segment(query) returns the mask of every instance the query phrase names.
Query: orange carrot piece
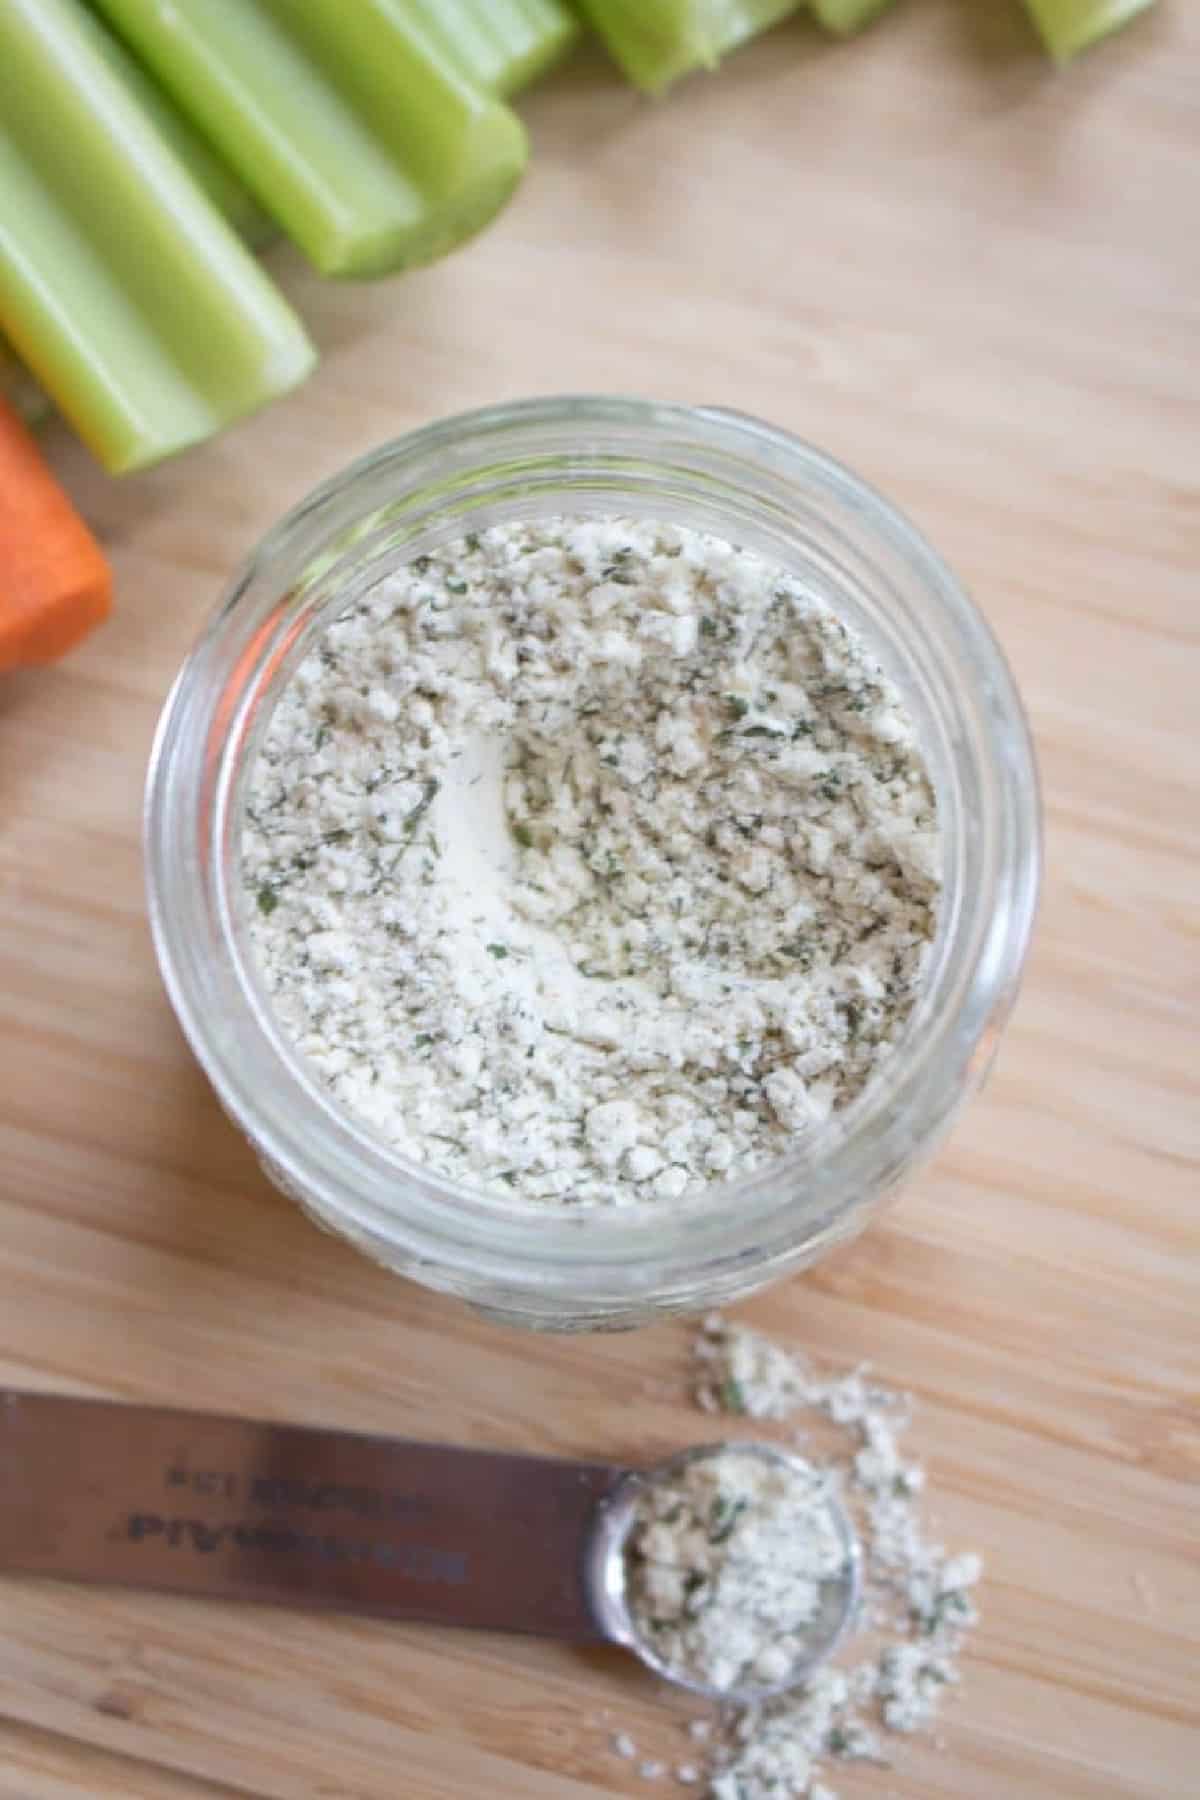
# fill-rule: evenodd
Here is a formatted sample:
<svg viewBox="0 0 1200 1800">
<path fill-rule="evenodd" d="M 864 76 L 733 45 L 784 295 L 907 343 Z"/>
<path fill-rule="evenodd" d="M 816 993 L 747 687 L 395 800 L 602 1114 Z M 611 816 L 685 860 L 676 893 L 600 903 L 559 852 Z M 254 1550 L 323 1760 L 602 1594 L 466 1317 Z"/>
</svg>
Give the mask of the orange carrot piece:
<svg viewBox="0 0 1200 1800">
<path fill-rule="evenodd" d="M 45 663 L 62 655 L 111 612 L 112 574 L 97 542 L 54 477 L 25 424 L 11 406 L 0 397 L 0 672 L 29 664 Z"/>
</svg>

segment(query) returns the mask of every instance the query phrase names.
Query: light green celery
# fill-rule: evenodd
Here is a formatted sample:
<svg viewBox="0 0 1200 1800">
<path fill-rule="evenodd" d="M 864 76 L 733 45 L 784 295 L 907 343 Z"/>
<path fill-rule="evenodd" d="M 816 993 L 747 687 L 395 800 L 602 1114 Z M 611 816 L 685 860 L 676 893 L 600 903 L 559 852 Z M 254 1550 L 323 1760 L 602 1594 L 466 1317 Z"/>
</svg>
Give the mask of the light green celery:
<svg viewBox="0 0 1200 1800">
<path fill-rule="evenodd" d="M 166 7 L 156 0 L 94 0 L 97 6 L 321 272 L 338 275 L 376 275 L 429 260 L 453 247 L 488 221 L 515 188 L 528 155 L 521 122 L 503 103 L 474 86 L 410 18 L 403 0 L 191 0 Z"/>
<path fill-rule="evenodd" d="M 507 96 L 519 91 L 557 62 L 581 35 L 578 22 L 559 0 L 406 0 L 405 11 L 454 62 L 468 79 L 488 91 Z"/>
<path fill-rule="evenodd" d="M 711 27 L 715 57 L 723 56 L 771 27 L 797 10 L 799 0 L 713 0 L 709 9 L 713 15 Z"/>
<path fill-rule="evenodd" d="M 798 0 L 576 0 L 580 10 L 601 37 L 629 79 L 645 91 L 657 93 L 692 71 L 715 68 L 722 56 L 795 10 Z"/>
<path fill-rule="evenodd" d="M 421 216 L 405 227 L 397 244 L 387 249 L 383 267 L 410 266 L 445 254 L 485 225 L 509 198 L 527 162 L 528 143 L 523 126 L 509 107 L 465 78 L 455 60 L 414 21 L 407 0 L 306 0 L 261 0 L 276 16 L 293 16 L 298 41 L 303 41 L 314 61 L 333 79 L 380 143 L 387 144 L 396 164 L 420 192 Z"/>
<path fill-rule="evenodd" d="M 818 21 L 827 29 L 840 35 L 849 35 L 863 28 L 887 8 L 893 0 L 810 0 L 811 10 Z"/>
<path fill-rule="evenodd" d="M 73 0 L 0 0 L 0 324 L 18 354 L 103 463 L 113 472 L 139 467 L 184 448 L 297 384 L 315 364 L 315 353 L 298 320 L 255 261 L 166 145 L 121 77 L 99 51 Z"/>
<path fill-rule="evenodd" d="M 107 59 L 210 200 L 245 241 L 256 248 L 266 244 L 276 235 L 273 223 L 221 156 L 209 145 L 129 52 L 98 19 L 82 5 L 79 10 L 80 28 L 90 31 L 96 49 Z"/>
<path fill-rule="evenodd" d="M 708 7 L 698 0 L 575 0 L 579 10 L 603 40 L 611 55 L 631 82 L 648 93 L 659 93 L 679 78 L 700 68 L 712 68 L 716 60 L 706 34 L 699 27 L 697 19 Z"/>
<path fill-rule="evenodd" d="M 1152 4 L 1154 0 L 1026 0 L 1027 7 L 1049 52 L 1057 61 L 1064 62 L 1102 38 L 1116 31 Z"/>
</svg>

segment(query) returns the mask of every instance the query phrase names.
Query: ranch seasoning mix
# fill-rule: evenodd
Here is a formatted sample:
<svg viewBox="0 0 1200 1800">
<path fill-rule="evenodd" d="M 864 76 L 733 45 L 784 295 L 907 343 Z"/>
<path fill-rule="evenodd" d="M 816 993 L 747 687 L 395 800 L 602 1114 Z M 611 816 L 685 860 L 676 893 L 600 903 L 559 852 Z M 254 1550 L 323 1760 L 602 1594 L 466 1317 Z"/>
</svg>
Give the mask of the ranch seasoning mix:
<svg viewBox="0 0 1200 1800">
<path fill-rule="evenodd" d="M 693 1400 L 703 1412 L 743 1437 L 767 1429 L 803 1456 L 797 1476 L 765 1485 L 761 1461 L 750 1471 L 734 1445 L 715 1461 L 702 1463 L 681 1493 L 660 1492 L 632 1547 L 646 1569 L 633 1597 L 638 1624 L 664 1640 L 672 1666 L 720 1685 L 769 1658 L 812 1618 L 818 1584 L 836 1572 L 840 1551 L 823 1520 L 822 1495 L 837 1490 L 853 1518 L 861 1553 L 862 1597 L 839 1649 L 790 1690 L 757 1706 L 727 1706 L 685 1720 L 686 1740 L 671 1759 L 645 1755 L 631 1734 L 613 1719 L 606 1748 L 644 1780 L 694 1790 L 706 1800 L 840 1800 L 839 1769 L 896 1770 L 885 1786 L 854 1784 L 853 1792 L 917 1795 L 903 1768 L 905 1742 L 937 1733 L 946 1701 L 960 1693 L 961 1660 L 978 1619 L 975 1595 L 983 1570 L 978 1553 L 944 1548 L 932 1531 L 925 1469 L 902 1446 L 911 1413 L 909 1398 L 865 1370 L 821 1373 L 800 1352 L 716 1312 L 706 1318 L 692 1345 Z"/>
<path fill-rule="evenodd" d="M 937 922 L 941 852 L 934 795 L 905 706 L 860 639 L 799 581 L 761 557 L 714 537 L 661 523 L 568 518 L 495 527 L 410 562 L 332 620 L 283 690 L 265 729 L 245 792 L 241 868 L 254 952 L 281 1025 L 341 1105 L 401 1153 L 474 1187 L 559 1205 L 671 1202 L 688 1188 L 749 1174 L 854 1100 L 893 1048 L 917 995 Z"/>
</svg>

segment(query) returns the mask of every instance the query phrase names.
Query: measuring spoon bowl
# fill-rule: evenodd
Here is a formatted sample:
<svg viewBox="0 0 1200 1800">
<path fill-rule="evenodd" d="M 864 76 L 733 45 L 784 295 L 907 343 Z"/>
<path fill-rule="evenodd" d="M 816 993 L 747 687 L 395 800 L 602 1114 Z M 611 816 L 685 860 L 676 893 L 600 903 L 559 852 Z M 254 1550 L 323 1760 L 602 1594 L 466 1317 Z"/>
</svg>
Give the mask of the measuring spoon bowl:
<svg viewBox="0 0 1200 1800">
<path fill-rule="evenodd" d="M 855 1615 L 861 1592 L 861 1550 L 846 1508 L 831 1485 L 820 1503 L 844 1553 L 839 1574 L 821 1583 L 819 1604 L 813 1617 L 788 1634 L 800 1636 L 803 1646 L 784 1677 L 768 1682 L 749 1680 L 719 1688 L 696 1678 L 664 1658 L 649 1634 L 640 1628 L 630 1596 L 630 1555 L 633 1535 L 648 1488 L 669 1484 L 692 1465 L 733 1453 L 754 1457 L 810 1480 L 813 1467 L 797 1453 L 760 1441 L 733 1440 L 690 1448 L 643 1471 L 629 1471 L 609 1496 L 600 1502 L 587 1553 L 586 1578 L 593 1610 L 604 1637 L 632 1651 L 652 1672 L 706 1699 L 743 1706 L 761 1704 L 803 1684 L 837 1648 Z"/>
</svg>

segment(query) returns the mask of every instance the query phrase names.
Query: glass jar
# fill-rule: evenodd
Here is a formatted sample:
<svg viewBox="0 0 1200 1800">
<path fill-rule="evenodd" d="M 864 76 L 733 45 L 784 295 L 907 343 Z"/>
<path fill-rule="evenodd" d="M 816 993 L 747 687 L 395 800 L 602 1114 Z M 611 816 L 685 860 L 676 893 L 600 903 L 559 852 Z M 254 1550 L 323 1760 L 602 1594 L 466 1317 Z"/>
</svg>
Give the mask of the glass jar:
<svg viewBox="0 0 1200 1800">
<path fill-rule="evenodd" d="M 856 1233 L 942 1135 L 966 1094 L 980 1082 L 1011 1004 L 1031 931 L 1039 869 L 1039 807 L 1034 753 L 1013 681 L 987 626 L 936 553 L 891 505 L 836 463 L 784 433 L 741 414 L 614 399 L 562 397 L 497 406 L 436 423 L 369 454 L 304 500 L 265 539 L 237 576 L 175 682 L 161 718 L 148 777 L 145 833 L 150 915 L 162 974 L 181 1025 L 224 1106 L 252 1142 L 271 1177 L 316 1219 L 392 1269 L 513 1323 L 566 1331 L 626 1326 L 731 1300 L 804 1266 Z M 270 704 L 326 620 L 401 562 L 479 527 L 564 513 L 641 515 L 709 530 L 784 564 L 860 630 L 909 703 L 937 793 L 944 844 L 944 899 L 928 974 L 898 1047 L 860 1097 L 789 1154 L 748 1177 L 706 1187 L 675 1200 L 581 1209 L 472 1191 L 396 1154 L 333 1102 L 277 1027 L 249 951 L 237 873 L 240 791 Z"/>
</svg>

